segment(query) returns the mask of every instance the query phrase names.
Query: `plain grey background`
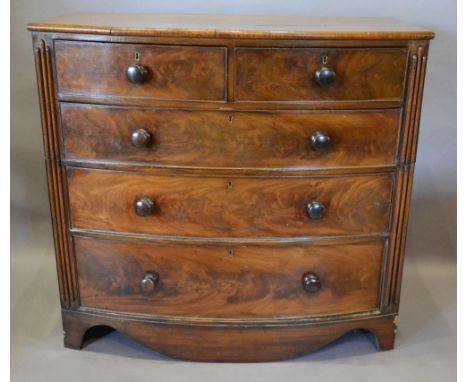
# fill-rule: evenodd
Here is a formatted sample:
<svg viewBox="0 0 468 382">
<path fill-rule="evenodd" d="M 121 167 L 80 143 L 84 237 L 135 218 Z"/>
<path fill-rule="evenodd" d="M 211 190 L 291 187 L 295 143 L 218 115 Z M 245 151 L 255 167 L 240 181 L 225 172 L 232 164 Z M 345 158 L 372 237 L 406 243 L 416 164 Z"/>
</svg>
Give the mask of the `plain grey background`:
<svg viewBox="0 0 468 382">
<path fill-rule="evenodd" d="M 427 381 L 456 380 L 456 194 L 456 2 L 435 0 L 397 0 L 387 1 L 367 0 L 287 1 L 223 0 L 154 2 L 139 0 L 128 1 L 12 0 L 11 5 L 11 370 L 13 381 L 106 380 L 123 381 L 142 380 L 163 381 L 170 380 L 214 381 L 243 379 L 261 381 L 321 379 L 326 380 L 423 380 Z M 352 334 L 318 352 L 296 360 L 263 364 L 203 364 L 174 361 L 152 352 L 115 333 L 92 343 L 80 352 L 62 348 L 62 340 L 57 283 L 56 279 L 35 75 L 30 35 L 25 28 L 28 22 L 76 11 L 83 12 L 161 12 L 333 16 L 361 16 L 392 17 L 433 30 L 437 35 L 430 48 L 409 231 L 401 308 L 401 319 L 395 351 L 377 353 L 368 338 L 360 334 Z"/>
</svg>

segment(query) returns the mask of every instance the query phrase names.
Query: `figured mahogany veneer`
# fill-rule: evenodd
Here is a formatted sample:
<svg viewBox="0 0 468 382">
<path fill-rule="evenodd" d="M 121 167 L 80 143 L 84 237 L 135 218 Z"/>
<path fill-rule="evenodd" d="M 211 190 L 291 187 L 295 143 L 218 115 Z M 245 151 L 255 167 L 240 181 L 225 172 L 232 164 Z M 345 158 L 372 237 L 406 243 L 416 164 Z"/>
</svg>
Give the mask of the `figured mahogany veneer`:
<svg viewBox="0 0 468 382">
<path fill-rule="evenodd" d="M 378 309 L 378 301 L 384 244 L 382 240 L 333 245 L 321 243 L 303 245 L 259 246 L 224 246 L 157 244 L 93 239 L 77 237 L 74 241 L 77 262 L 81 306 L 133 313 L 191 317 L 209 317 L 238 318 L 310 316 L 371 311 Z M 303 276 L 311 271 L 319 278 L 321 285 L 317 292 L 307 292 L 303 286 Z M 140 285 L 146 273 L 158 274 L 159 281 L 153 290 L 143 294 Z"/>
<path fill-rule="evenodd" d="M 146 14 L 74 14 L 30 24 L 35 55 L 65 346 L 80 349 L 90 328 L 108 326 L 163 354 L 187 360 L 243 362 L 280 360 L 306 354 L 354 329 L 372 331 L 381 350 L 394 348 L 406 237 L 427 54 L 432 32 L 389 19 Z"/>
<path fill-rule="evenodd" d="M 251 167 L 280 168 L 316 168 L 362 166 L 392 166 L 396 161 L 398 133 L 400 117 L 399 110 L 368 111 L 252 112 L 223 112 L 184 110 L 141 109 L 114 107 L 101 107 L 63 103 L 61 107 L 65 158 L 74 160 L 131 161 L 147 163 L 151 165 L 162 165 L 191 167 L 198 166 L 213 168 L 220 167 L 245 168 Z M 330 148 L 318 150 L 311 146 L 310 138 L 317 132 L 328 135 L 331 140 Z M 131 141 L 132 134 L 141 128 L 150 135 L 146 144 L 137 146 Z"/>
<path fill-rule="evenodd" d="M 153 176 L 105 171 L 70 169 L 68 173 L 69 198 L 72 228 L 166 235 L 219 237 L 282 236 L 327 236 L 372 233 L 385 233 L 388 228 L 392 177 L 388 175 L 374 175 L 286 179 L 280 178 L 246 178 Z M 144 197 L 154 202 L 154 211 L 143 218 L 135 213 L 135 202 Z M 314 220 L 307 215 L 306 205 L 316 200 L 327 208 L 323 218 Z"/>
<path fill-rule="evenodd" d="M 316 100 L 337 101 L 368 100 L 401 100 L 406 67 L 407 55 L 404 48 L 366 49 L 321 48 L 313 49 L 263 49 L 239 48 L 235 50 L 236 64 L 236 84 L 235 91 L 236 99 L 240 101 L 299 101 Z M 320 85 L 316 80 L 316 71 L 324 67 L 332 69 L 336 77 L 329 85 Z"/>
<path fill-rule="evenodd" d="M 62 94 L 86 94 L 91 93 L 101 97 L 132 97 L 176 100 L 225 101 L 226 48 L 216 47 L 154 46 L 150 45 L 113 44 L 82 42 L 58 41 L 55 45 L 55 56 L 56 60 L 58 92 Z M 128 67 L 135 64 L 141 65 L 146 68 L 148 72 L 146 80 L 140 84 L 135 84 L 128 81 L 126 75 Z"/>
</svg>

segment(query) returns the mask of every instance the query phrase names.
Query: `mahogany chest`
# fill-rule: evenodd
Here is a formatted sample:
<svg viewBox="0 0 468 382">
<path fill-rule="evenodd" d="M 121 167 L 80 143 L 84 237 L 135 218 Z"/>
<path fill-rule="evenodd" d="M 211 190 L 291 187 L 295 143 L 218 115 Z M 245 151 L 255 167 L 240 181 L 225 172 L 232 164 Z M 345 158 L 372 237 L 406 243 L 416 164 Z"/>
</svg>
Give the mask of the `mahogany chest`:
<svg viewBox="0 0 468 382">
<path fill-rule="evenodd" d="M 33 37 L 65 343 L 67 347 L 80 348 L 89 328 L 106 325 L 162 353 L 181 359 L 208 361 L 270 361 L 303 355 L 354 329 L 372 331 L 381 350 L 394 348 L 405 243 L 429 40 L 434 33 L 389 19 L 145 14 L 76 14 L 29 24 Z"/>
</svg>

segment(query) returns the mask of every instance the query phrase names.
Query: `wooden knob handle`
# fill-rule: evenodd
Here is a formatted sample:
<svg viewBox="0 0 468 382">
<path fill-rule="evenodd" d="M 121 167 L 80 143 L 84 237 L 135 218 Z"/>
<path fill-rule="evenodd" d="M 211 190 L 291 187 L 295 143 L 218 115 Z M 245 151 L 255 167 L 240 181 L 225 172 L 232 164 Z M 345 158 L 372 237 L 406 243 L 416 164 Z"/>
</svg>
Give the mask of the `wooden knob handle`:
<svg viewBox="0 0 468 382">
<path fill-rule="evenodd" d="M 326 209 L 324 205 L 318 201 L 310 201 L 306 206 L 306 210 L 308 215 L 310 219 L 314 220 L 318 220 L 322 218 L 324 216 Z"/>
<path fill-rule="evenodd" d="M 326 67 L 322 67 L 322 68 L 317 70 L 315 73 L 315 79 L 318 84 L 323 87 L 329 86 L 335 82 L 336 78 L 336 73 L 331 69 Z"/>
<path fill-rule="evenodd" d="M 151 293 L 156 287 L 159 281 L 159 276 L 157 273 L 151 272 L 147 272 L 144 276 L 140 283 L 140 288 L 143 293 Z"/>
<path fill-rule="evenodd" d="M 128 81 L 135 84 L 141 84 L 147 81 L 149 74 L 147 68 L 141 65 L 134 64 L 129 66 L 126 73 Z"/>
<path fill-rule="evenodd" d="M 133 132 L 131 136 L 131 141 L 134 146 L 138 148 L 143 148 L 148 146 L 151 140 L 151 134 L 149 133 L 144 129 L 138 129 Z"/>
<path fill-rule="evenodd" d="M 135 211 L 137 215 L 141 217 L 145 217 L 149 215 L 154 211 L 155 205 L 154 201 L 146 197 L 141 197 L 136 201 L 135 206 Z"/>
<path fill-rule="evenodd" d="M 312 272 L 309 272 L 304 275 L 303 276 L 302 282 L 304 290 L 309 293 L 314 293 L 318 292 L 321 288 L 321 282 L 319 278 L 316 274 Z"/>
<path fill-rule="evenodd" d="M 332 141 L 331 137 L 328 134 L 320 132 L 316 132 L 310 136 L 309 141 L 311 147 L 315 150 L 320 151 L 324 151 L 330 148 Z"/>
</svg>

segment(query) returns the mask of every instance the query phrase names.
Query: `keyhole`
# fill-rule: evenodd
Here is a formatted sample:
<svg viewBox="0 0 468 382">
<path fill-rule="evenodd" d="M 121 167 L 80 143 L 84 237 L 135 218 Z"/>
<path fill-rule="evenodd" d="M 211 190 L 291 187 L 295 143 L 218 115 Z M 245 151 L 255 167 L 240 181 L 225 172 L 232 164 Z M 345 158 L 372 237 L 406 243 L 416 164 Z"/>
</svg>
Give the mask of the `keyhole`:
<svg viewBox="0 0 468 382">
<path fill-rule="evenodd" d="M 232 124 L 233 122 L 234 117 L 232 115 L 228 115 L 228 122 Z"/>
<path fill-rule="evenodd" d="M 228 189 L 232 189 L 233 187 L 233 182 L 232 181 L 228 181 L 227 187 Z"/>
<path fill-rule="evenodd" d="M 141 59 L 141 54 L 139 52 L 135 52 L 135 61 L 139 62 Z"/>
<path fill-rule="evenodd" d="M 328 63 L 328 57 L 326 54 L 322 56 L 322 64 L 325 65 Z"/>
<path fill-rule="evenodd" d="M 233 250 L 231 249 L 229 249 L 227 253 L 227 255 L 231 257 L 232 255 L 233 257 Z"/>
</svg>

